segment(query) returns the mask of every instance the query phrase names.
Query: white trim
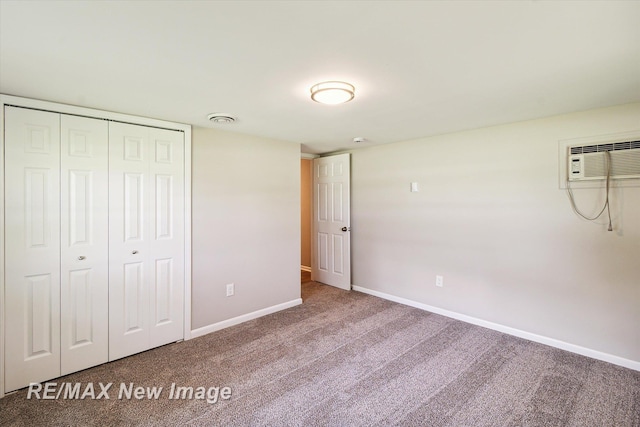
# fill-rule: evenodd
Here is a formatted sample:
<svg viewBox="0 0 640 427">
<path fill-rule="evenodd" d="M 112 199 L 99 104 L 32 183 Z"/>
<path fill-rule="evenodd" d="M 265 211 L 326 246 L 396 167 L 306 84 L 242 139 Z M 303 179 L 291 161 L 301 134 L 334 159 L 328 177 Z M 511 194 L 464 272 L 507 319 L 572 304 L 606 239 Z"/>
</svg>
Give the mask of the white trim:
<svg viewBox="0 0 640 427">
<path fill-rule="evenodd" d="M 185 156 L 184 162 L 185 170 L 185 222 L 184 226 L 185 234 L 185 253 L 184 258 L 185 270 L 184 279 L 185 283 L 184 300 L 184 340 L 191 339 L 191 273 L 192 262 L 191 257 L 191 188 L 192 138 L 191 125 L 143 117 L 51 102 L 0 94 L 0 163 L 4 171 L 4 105 L 9 105 L 53 112 L 108 120 L 180 131 L 184 132 Z M 5 303 L 4 298 L 4 275 L 0 273 L 0 395 L 1 399 L 4 395 L 4 324 Z M 4 173 L 3 171 L 0 175 L 0 189 L 2 196 L 0 203 L 0 246 L 4 255 Z M 0 271 L 4 271 L 4 256 L 0 260 Z"/>
<path fill-rule="evenodd" d="M 578 354 L 628 368 L 636 371 L 640 371 L 640 361 L 635 361 L 599 351 L 536 334 L 469 316 L 400 297 L 358 286 L 354 286 L 353 290 L 357 291 L 402 304 L 434 313 L 479 326 L 498 331 L 510 335 L 522 338 Z"/>
<path fill-rule="evenodd" d="M 308 266 L 301 265 L 300 269 L 303 271 L 310 272 L 312 271 L 312 268 Z"/>
<path fill-rule="evenodd" d="M 223 329 L 233 326 L 270 314 L 302 304 L 302 299 L 298 298 L 290 301 L 269 307 L 243 315 L 219 322 L 193 330 L 191 330 L 191 338 L 195 338 Z"/>
<path fill-rule="evenodd" d="M 301 158 L 303 159 L 307 159 L 311 160 L 320 157 L 319 155 L 315 154 L 305 153 L 301 153 Z"/>
<path fill-rule="evenodd" d="M 3 255 L 0 258 L 0 398 L 4 397 L 4 344 L 5 340 L 4 335 L 4 326 L 6 322 L 4 317 L 5 313 L 4 295 L 5 293 L 4 274 L 5 270 L 4 261 L 5 248 L 4 231 L 4 199 L 5 195 L 4 186 L 4 103 L 4 97 L 0 94 L 0 168 L 3 172 L 0 172 L 0 191 L 2 195 L 0 198 L 0 251 Z"/>
<path fill-rule="evenodd" d="M 126 123 L 142 125 L 166 129 L 186 131 L 192 127 L 186 124 L 156 119 L 125 114 L 101 110 L 51 102 L 0 94 L 0 98 L 1 104 L 36 109 L 58 113 L 83 116 L 94 118 L 111 120 Z"/>
<path fill-rule="evenodd" d="M 192 180 L 192 142 L 191 125 L 184 129 L 184 229 L 184 274 L 183 329 L 183 339 L 188 341 L 191 337 L 191 308 L 192 280 Z"/>
</svg>

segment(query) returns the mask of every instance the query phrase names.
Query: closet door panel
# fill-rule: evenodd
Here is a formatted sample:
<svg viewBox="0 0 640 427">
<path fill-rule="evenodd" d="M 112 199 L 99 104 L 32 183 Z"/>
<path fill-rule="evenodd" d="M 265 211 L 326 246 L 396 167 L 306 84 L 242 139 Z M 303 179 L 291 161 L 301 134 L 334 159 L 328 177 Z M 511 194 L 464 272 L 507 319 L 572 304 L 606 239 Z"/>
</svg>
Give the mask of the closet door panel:
<svg viewBox="0 0 640 427">
<path fill-rule="evenodd" d="M 58 114 L 6 106 L 5 111 L 5 248 L 5 340 L 5 391 L 10 391 L 27 386 L 31 382 L 41 382 L 60 375 L 60 206 L 59 140 L 60 119 Z"/>
<path fill-rule="evenodd" d="M 149 217 L 146 213 L 148 209 L 150 197 L 149 159 L 150 151 L 148 128 L 120 123 L 109 123 L 109 130 L 109 311 L 109 361 L 149 349 L 149 304 L 150 286 L 148 278 L 152 276 L 148 250 L 151 230 Z"/>
<path fill-rule="evenodd" d="M 150 290 L 151 309 L 150 342 L 152 347 L 169 343 L 183 338 L 184 288 L 184 136 L 183 132 L 158 129 L 150 129 L 150 138 L 151 156 L 150 160 L 151 190 L 151 203 L 150 216 L 152 232 L 149 251 L 153 277 Z"/>
<path fill-rule="evenodd" d="M 108 167 L 108 121 L 74 116 L 61 115 L 61 298 L 61 374 L 63 375 L 103 363 L 108 360 Z"/>
</svg>

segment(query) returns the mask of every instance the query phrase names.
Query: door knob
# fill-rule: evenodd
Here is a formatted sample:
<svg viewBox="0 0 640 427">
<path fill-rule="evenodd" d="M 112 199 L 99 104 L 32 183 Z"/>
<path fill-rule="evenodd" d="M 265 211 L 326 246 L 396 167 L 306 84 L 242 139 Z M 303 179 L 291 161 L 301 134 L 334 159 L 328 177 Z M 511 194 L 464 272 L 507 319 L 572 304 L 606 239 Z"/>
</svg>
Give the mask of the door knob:
<svg viewBox="0 0 640 427">
<path fill-rule="evenodd" d="M 133 250 L 132 253 L 133 255 L 134 253 L 134 255 L 138 253 L 138 251 L 137 250 Z"/>
<path fill-rule="evenodd" d="M 80 256 L 79 255 L 78 260 L 83 260 L 87 257 L 83 256 Z"/>
<path fill-rule="evenodd" d="M 344 232 L 348 231 L 348 228 L 346 227 L 342 227 L 341 231 L 342 230 Z"/>
</svg>

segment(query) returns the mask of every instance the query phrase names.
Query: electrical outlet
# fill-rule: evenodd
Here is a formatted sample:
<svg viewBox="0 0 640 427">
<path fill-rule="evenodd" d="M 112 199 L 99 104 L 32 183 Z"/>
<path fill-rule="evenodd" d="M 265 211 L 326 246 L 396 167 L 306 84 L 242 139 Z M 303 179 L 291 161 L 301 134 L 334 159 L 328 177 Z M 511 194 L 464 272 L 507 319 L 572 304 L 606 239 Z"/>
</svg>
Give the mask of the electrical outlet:
<svg viewBox="0 0 640 427">
<path fill-rule="evenodd" d="M 234 283 L 231 283 L 226 285 L 226 296 L 229 297 L 234 295 Z"/>
<path fill-rule="evenodd" d="M 443 287 L 443 276 L 437 275 L 436 277 L 436 281 L 435 285 L 438 287 Z"/>
</svg>

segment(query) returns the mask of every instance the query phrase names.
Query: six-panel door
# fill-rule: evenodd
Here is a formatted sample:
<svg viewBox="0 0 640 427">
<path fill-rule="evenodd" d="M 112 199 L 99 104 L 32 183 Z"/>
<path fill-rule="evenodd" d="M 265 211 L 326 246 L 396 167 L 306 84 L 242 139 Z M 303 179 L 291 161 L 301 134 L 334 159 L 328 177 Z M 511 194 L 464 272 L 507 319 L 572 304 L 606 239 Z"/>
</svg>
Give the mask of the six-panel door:
<svg viewBox="0 0 640 427">
<path fill-rule="evenodd" d="M 350 158 L 349 153 L 314 159 L 314 229 L 315 237 L 313 271 L 314 280 L 347 290 L 351 289 L 350 246 Z"/>
<path fill-rule="evenodd" d="M 110 325 L 109 334 L 109 360 L 116 359 L 183 338 L 184 206 L 184 160 L 183 133 L 120 123 L 111 123 L 109 149 L 110 171 L 110 186 L 109 207 L 110 211 L 109 282 Z"/>
<path fill-rule="evenodd" d="M 5 391 L 10 391 L 76 371 L 183 338 L 184 288 L 184 139 L 182 132 L 124 124 L 95 119 L 7 106 L 5 112 L 5 222 L 6 237 L 5 266 Z"/>
<path fill-rule="evenodd" d="M 5 107 L 5 226 L 6 239 L 5 264 L 5 391 L 11 391 L 25 386 L 32 382 L 40 382 L 60 375 L 60 144 L 60 114 L 11 107 Z"/>
<path fill-rule="evenodd" d="M 61 115 L 61 234 L 61 376 L 66 374 L 104 363 L 108 360 L 108 209 L 108 122 L 104 120 L 65 115 Z"/>
</svg>

